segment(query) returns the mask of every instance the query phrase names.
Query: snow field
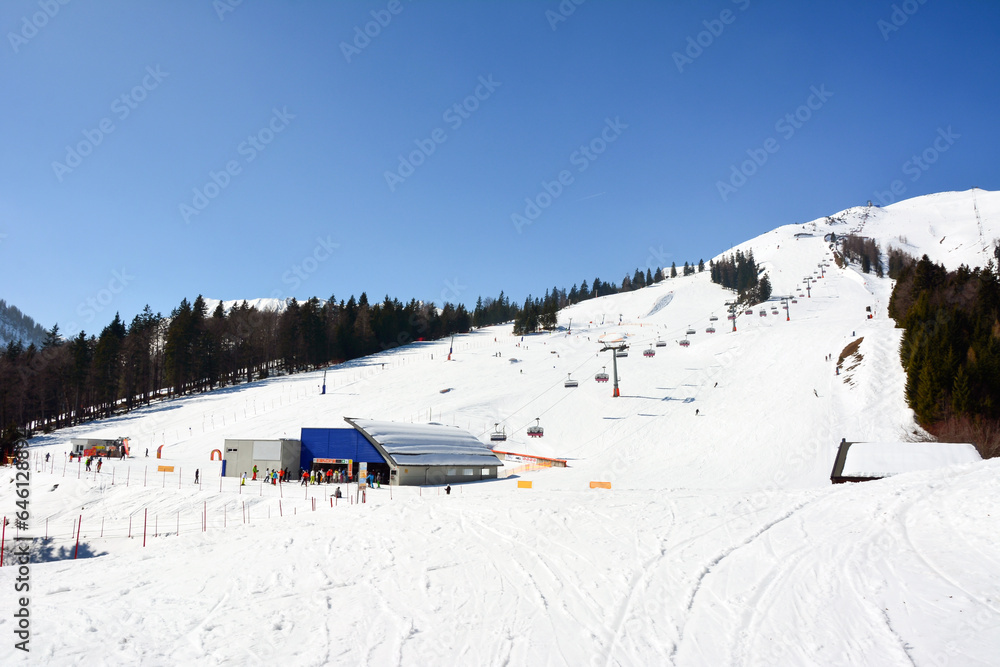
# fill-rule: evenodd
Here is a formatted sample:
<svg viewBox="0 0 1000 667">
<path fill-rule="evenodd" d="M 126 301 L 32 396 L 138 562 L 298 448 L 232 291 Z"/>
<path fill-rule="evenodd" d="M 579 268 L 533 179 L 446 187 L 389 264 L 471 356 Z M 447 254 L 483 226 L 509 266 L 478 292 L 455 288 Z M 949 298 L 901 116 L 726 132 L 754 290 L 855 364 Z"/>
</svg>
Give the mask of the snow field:
<svg viewBox="0 0 1000 667">
<path fill-rule="evenodd" d="M 904 376 L 898 360 L 899 333 L 885 314 L 891 282 L 832 266 L 805 299 L 794 288 L 831 254 L 821 234 L 850 227 L 905 238 L 936 259 L 967 261 L 978 252 L 974 241 L 996 233 L 997 194 L 977 191 L 924 197 L 862 214 L 850 208 L 843 224 L 811 223 L 818 236 L 794 239 L 804 226 L 788 225 L 744 244 L 768 270 L 776 295 L 796 293 L 790 316 L 739 316 L 733 334 L 723 306 L 731 294 L 710 283 L 707 272 L 571 306 L 559 314 L 560 331 L 517 338 L 498 326 L 456 337 L 454 361 L 446 362 L 448 342 L 418 343 L 329 369 L 326 395 L 319 395 L 322 370 L 161 403 L 120 417 L 33 439 L 30 451 L 55 460 L 32 477 L 32 534 L 40 535 L 45 517 L 56 536 L 50 560 L 32 565 L 32 654 L 0 643 L 0 663 L 17 664 L 291 664 L 835 665 L 992 664 L 1000 650 L 999 465 L 995 460 L 833 488 L 828 479 L 839 440 L 909 440 L 921 435 L 903 399 Z M 455 423 L 486 441 L 495 421 L 508 427 L 504 450 L 569 459 L 570 468 L 526 471 L 499 481 L 456 486 L 450 497 L 432 489 L 373 489 L 363 505 L 328 506 L 329 487 L 240 487 L 207 458 L 228 437 L 297 437 L 302 426 L 344 426 L 343 416 L 403 421 Z M 71 437 L 130 435 L 138 457 L 107 464 L 99 476 L 59 470 Z M 627 340 L 630 356 L 619 360 L 622 398 L 592 379 L 612 358 L 600 351 L 600 337 Z M 157 538 L 121 536 L 147 509 L 158 517 Z M 838 376 L 834 368 L 841 349 L 861 336 L 860 363 Z M 74 522 L 82 513 L 81 560 L 67 554 Z M 12 609 L 14 568 L 2 568 L 0 582 Z M 13 484 L 0 485 L 2 514 L 14 509 Z M 524 431 L 539 416 L 545 438 L 529 439 Z M 651 360 L 641 353 L 658 339 L 668 342 Z M 154 474 L 157 463 L 178 466 L 181 474 Z M 676 344 L 690 325 L 696 330 L 687 349 Z M 588 489 L 591 479 L 612 482 L 612 489 Z M 562 387 L 568 373 L 581 382 L 575 390 Z M 0 634 L 13 628 L 8 614 L 0 616 Z M 201 489 L 192 484 L 195 467 L 204 476 Z M 533 489 L 516 489 L 517 479 L 531 479 Z M 243 524 L 243 502 L 250 505 L 251 523 Z M 704 332 L 715 313 L 717 334 Z"/>
</svg>

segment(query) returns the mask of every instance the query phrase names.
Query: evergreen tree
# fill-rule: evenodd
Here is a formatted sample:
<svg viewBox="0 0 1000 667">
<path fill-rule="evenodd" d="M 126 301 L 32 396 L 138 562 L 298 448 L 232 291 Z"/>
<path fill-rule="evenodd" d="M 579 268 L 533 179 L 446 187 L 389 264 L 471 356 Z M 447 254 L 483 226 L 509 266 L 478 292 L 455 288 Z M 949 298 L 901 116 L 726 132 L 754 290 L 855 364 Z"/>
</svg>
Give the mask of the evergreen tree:
<svg viewBox="0 0 1000 667">
<path fill-rule="evenodd" d="M 678 274 L 677 273 L 676 262 L 672 262 L 671 266 L 670 277 L 671 278 L 676 278 Z"/>
<path fill-rule="evenodd" d="M 969 413 L 971 397 L 968 379 L 965 373 L 964 366 L 960 366 L 955 376 L 952 391 L 952 408 L 955 413 L 961 416 Z"/>
<path fill-rule="evenodd" d="M 767 274 L 765 273 L 760 280 L 758 284 L 758 298 L 760 302 L 764 302 L 770 299 L 772 291 L 771 285 Z"/>
</svg>

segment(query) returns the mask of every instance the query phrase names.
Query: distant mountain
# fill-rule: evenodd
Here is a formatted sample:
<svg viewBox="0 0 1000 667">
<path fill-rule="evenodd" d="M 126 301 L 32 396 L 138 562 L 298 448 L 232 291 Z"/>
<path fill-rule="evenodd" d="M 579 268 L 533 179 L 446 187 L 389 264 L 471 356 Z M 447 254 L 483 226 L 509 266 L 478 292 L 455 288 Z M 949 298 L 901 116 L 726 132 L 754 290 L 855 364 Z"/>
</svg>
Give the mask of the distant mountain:
<svg viewBox="0 0 1000 667">
<path fill-rule="evenodd" d="M 291 300 L 290 298 L 283 299 L 271 298 L 242 299 L 234 300 L 221 300 L 205 297 L 203 299 L 206 305 L 207 314 L 210 316 L 220 303 L 222 304 L 224 311 L 228 313 L 232 308 L 240 306 L 244 301 L 250 306 L 255 308 L 260 311 L 274 311 L 278 313 L 284 312 Z"/>
<path fill-rule="evenodd" d="M 12 341 L 19 340 L 26 346 L 32 343 L 39 346 L 43 343 L 47 331 L 40 325 L 13 305 L 8 305 L 4 300 L 0 299 L 0 345 L 5 346 Z"/>
</svg>

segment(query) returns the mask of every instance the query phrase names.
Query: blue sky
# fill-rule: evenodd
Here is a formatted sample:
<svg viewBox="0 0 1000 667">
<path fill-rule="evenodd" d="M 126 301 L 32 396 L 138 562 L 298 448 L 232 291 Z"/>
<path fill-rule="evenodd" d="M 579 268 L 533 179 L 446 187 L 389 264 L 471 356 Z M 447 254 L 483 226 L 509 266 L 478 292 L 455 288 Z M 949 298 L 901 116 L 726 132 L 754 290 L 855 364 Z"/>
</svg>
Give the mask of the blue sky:
<svg viewBox="0 0 1000 667">
<path fill-rule="evenodd" d="M 906 198 L 937 191 L 1000 187 L 1000 3 L 982 1 L 694 2 L 439 2 L 200 1 L 164 2 L 8 0 L 0 5 L 0 87 L 6 95 L 0 110 L 0 296 L 47 326 L 98 333 L 118 310 L 127 321 L 147 304 L 166 315 L 184 297 L 242 298 L 370 295 L 467 303 L 503 290 L 515 299 L 595 278 L 617 281 L 636 268 L 699 260 L 782 224 L 806 221 L 875 199 Z"/>
</svg>

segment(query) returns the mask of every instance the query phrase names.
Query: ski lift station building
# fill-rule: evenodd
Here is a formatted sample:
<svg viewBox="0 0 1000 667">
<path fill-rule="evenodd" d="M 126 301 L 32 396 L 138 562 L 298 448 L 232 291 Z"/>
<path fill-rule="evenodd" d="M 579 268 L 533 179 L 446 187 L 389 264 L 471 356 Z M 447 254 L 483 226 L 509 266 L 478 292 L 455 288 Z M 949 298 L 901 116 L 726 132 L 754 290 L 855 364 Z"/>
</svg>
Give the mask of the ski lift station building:
<svg viewBox="0 0 1000 667">
<path fill-rule="evenodd" d="M 268 469 L 287 469 L 296 475 L 299 473 L 301 445 L 300 440 L 288 439 L 226 439 L 224 444 L 223 465 L 223 475 L 229 477 L 240 477 L 244 472 L 249 476 L 255 464 L 261 473 Z"/>
<path fill-rule="evenodd" d="M 391 485 L 413 486 L 466 482 L 497 478 L 497 472 L 502 463 L 489 446 L 481 442 L 469 432 L 456 427 L 439 424 L 416 424 L 349 418 L 344 419 L 352 428 L 303 428 L 301 432 L 301 467 L 307 470 L 331 468 L 335 470 L 350 469 L 351 478 L 356 479 L 362 464 L 369 473 L 382 473 Z"/>
</svg>

